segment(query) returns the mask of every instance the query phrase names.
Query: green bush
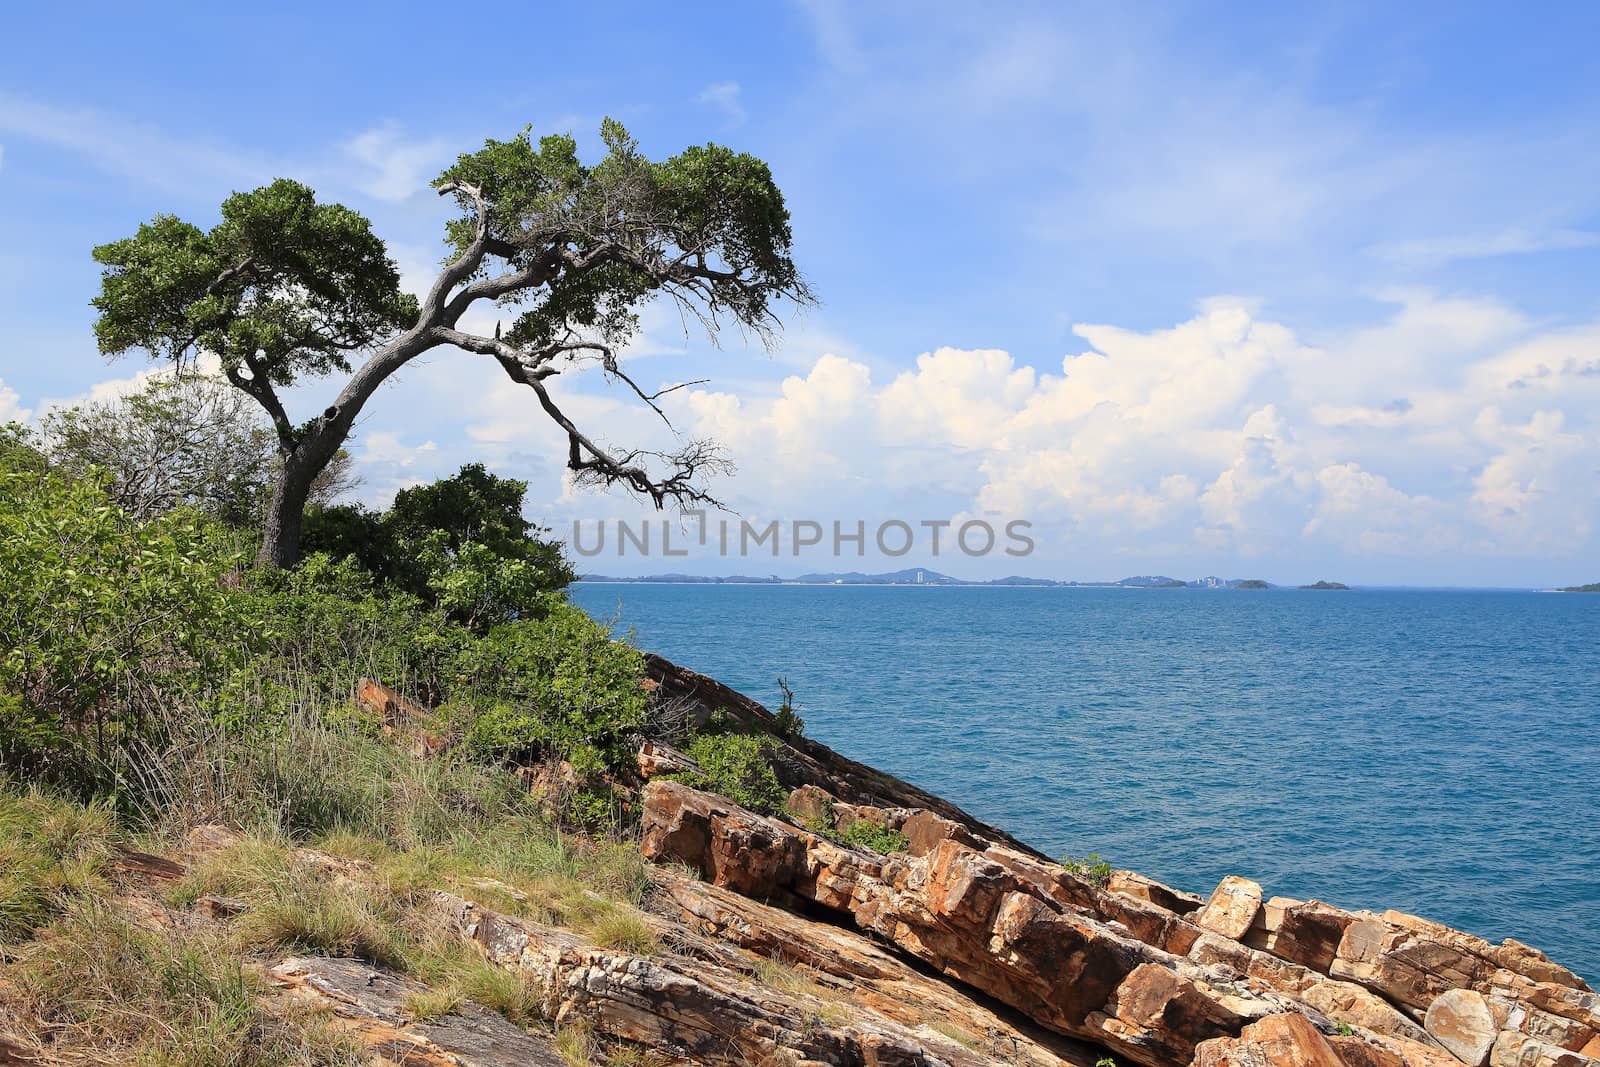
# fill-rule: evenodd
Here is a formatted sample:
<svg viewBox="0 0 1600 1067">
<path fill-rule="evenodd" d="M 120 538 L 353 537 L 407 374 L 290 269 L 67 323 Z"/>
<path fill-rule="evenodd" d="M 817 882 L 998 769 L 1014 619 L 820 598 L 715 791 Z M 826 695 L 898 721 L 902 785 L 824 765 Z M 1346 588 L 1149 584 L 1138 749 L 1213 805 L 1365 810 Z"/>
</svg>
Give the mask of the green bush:
<svg viewBox="0 0 1600 1067">
<path fill-rule="evenodd" d="M 646 720 L 648 697 L 640 685 L 645 673 L 642 653 L 630 646 L 611 640 L 608 631 L 575 606 L 561 602 L 543 619 L 509 623 L 466 645 L 456 659 L 451 701 L 475 709 L 465 735 L 470 749 L 486 757 L 524 759 L 552 756 L 570 760 L 581 773 L 624 767 L 633 757 L 632 745 Z"/>
<path fill-rule="evenodd" d="M 1091 853 L 1081 859 L 1068 855 L 1063 856 L 1061 864 L 1065 869 L 1098 887 L 1103 887 L 1107 885 L 1113 870 L 1112 864 L 1095 853 Z"/>
<path fill-rule="evenodd" d="M 113 766 L 120 745 L 160 737 L 202 704 L 240 659 L 244 636 L 252 631 L 244 601 L 227 590 L 227 578 L 242 562 L 219 532 L 192 513 L 177 512 L 140 523 L 110 502 L 97 479 L 72 480 L 36 468 L 23 448 L 0 449 L 0 642 L 0 689 L 22 699 L 5 705 L 2 732 L 13 747 L 26 738 L 37 744 L 36 754 L 57 751 L 71 738 L 102 767 Z M 30 765 L 30 774 L 52 769 Z"/>
<path fill-rule="evenodd" d="M 836 834 L 835 839 L 848 846 L 864 848 L 882 854 L 906 851 L 909 845 L 908 838 L 900 831 L 863 818 L 858 818 L 847 827 Z"/>
<path fill-rule="evenodd" d="M 703 733 L 693 737 L 686 752 L 699 766 L 699 772 L 680 772 L 665 776 L 696 788 L 723 795 L 746 809 L 761 814 L 776 814 L 784 808 L 788 796 L 775 775 L 770 761 L 777 745 L 768 737 L 736 733 Z"/>
</svg>

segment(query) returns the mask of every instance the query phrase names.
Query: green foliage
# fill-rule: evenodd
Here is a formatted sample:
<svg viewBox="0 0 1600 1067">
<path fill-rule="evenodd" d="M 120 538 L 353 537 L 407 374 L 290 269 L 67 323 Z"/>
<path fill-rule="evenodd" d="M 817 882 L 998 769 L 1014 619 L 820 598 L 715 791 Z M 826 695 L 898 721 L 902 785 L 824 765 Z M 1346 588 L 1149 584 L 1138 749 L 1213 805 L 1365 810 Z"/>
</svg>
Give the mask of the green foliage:
<svg viewBox="0 0 1600 1067">
<path fill-rule="evenodd" d="M 313 191 L 297 182 L 281 179 L 256 190 L 232 194 L 221 206 L 222 221 L 208 232 L 168 215 L 141 226 L 135 236 L 95 248 L 94 258 L 104 266 L 101 294 L 92 302 L 101 315 L 94 328 L 102 352 L 117 355 L 135 347 L 181 362 L 194 350 L 217 353 L 230 380 L 261 379 L 284 386 L 300 375 L 348 369 L 347 354 L 412 323 L 416 316 L 415 300 L 400 291 L 397 269 L 364 217 L 338 204 L 317 204 Z"/>
<path fill-rule="evenodd" d="M 0 581 L 7 593 L 0 601 L 0 689 L 22 699 L 7 702 L 1 735 L 42 740 L 43 731 L 92 740 L 95 757 L 106 760 L 118 738 L 161 732 L 170 711 L 201 701 L 242 654 L 241 635 L 250 631 L 243 601 L 225 589 L 225 579 L 241 562 L 206 524 L 191 513 L 179 512 L 140 523 L 110 501 L 97 480 L 72 480 L 16 463 L 14 451 L 0 458 Z"/>
<path fill-rule="evenodd" d="M 837 832 L 835 839 L 848 846 L 864 848 L 885 855 L 896 852 L 905 852 L 910 842 L 902 831 L 859 817 L 847 827 Z"/>
<path fill-rule="evenodd" d="M 771 738 L 747 734 L 710 732 L 696 735 L 688 745 L 687 753 L 701 769 L 697 772 L 680 772 L 665 776 L 696 788 L 717 793 L 756 813 L 772 815 L 782 811 L 788 795 L 777 780 L 771 764 L 776 745 Z"/>
<path fill-rule="evenodd" d="M 1084 879 L 1097 887 L 1104 887 L 1108 883 L 1113 870 L 1112 864 L 1095 853 L 1090 853 L 1081 859 L 1068 855 L 1063 856 L 1061 864 L 1066 870 Z"/>
<path fill-rule="evenodd" d="M 411 595 L 379 590 L 372 576 L 351 559 L 334 560 L 320 554 L 309 557 L 295 570 L 263 570 L 250 574 L 250 588 L 243 595 L 256 618 L 262 654 L 252 659 L 243 681 L 254 691 L 239 694 L 233 710 L 254 717 L 256 707 L 326 711 L 345 708 L 361 677 L 376 678 L 406 690 L 437 679 L 471 637 Z"/>
<path fill-rule="evenodd" d="M 541 538 L 547 532 L 521 515 L 527 482 L 495 476 L 480 464 L 468 464 L 453 476 L 399 492 L 390 510 L 380 515 L 352 505 L 311 510 L 301 545 L 306 552 L 324 551 L 336 558 L 353 557 L 382 584 L 403 591 L 472 628 L 484 630 L 498 623 L 539 616 L 548 609 L 552 597 L 575 578 L 557 543 Z"/>
<path fill-rule="evenodd" d="M 495 758 L 561 757 L 584 769 L 622 766 L 631 756 L 631 744 L 646 718 L 648 699 L 640 683 L 644 676 L 644 657 L 634 648 L 611 640 L 607 630 L 573 605 L 559 602 L 545 618 L 504 624 L 463 648 L 457 659 L 452 690 L 455 702 L 469 705 L 475 712 L 466 734 L 473 751 Z"/>
<path fill-rule="evenodd" d="M 1352 1025 L 1348 1022 L 1344 1020 L 1339 1020 L 1336 1025 L 1336 1035 L 1345 1037 L 1354 1036 L 1355 1031 Z"/>
<path fill-rule="evenodd" d="M 571 246 L 578 257 L 609 241 L 666 262 L 691 249 L 721 271 L 699 285 L 710 314 L 731 313 L 743 324 L 761 328 L 770 316 L 769 303 L 778 296 L 810 299 L 790 255 L 792 234 L 784 201 L 765 162 L 717 145 L 696 146 L 664 161 L 650 162 L 621 124 L 607 118 L 600 129 L 607 155 L 593 166 L 581 162 L 571 135 L 545 136 L 535 144 L 527 129 L 510 141 L 487 141 L 480 151 L 462 155 L 435 183 L 466 182 L 479 186 L 489 207 L 490 232 L 517 268 L 533 267 L 555 247 Z M 624 341 L 638 329 L 637 308 L 661 286 L 627 257 L 600 257 L 589 270 L 563 272 L 528 302 L 505 336 L 513 344 L 534 350 L 561 340 L 573 329 L 591 330 L 612 346 Z M 475 230 L 470 197 L 457 194 L 467 214 L 450 224 L 447 237 L 459 251 L 471 244 Z"/>
</svg>

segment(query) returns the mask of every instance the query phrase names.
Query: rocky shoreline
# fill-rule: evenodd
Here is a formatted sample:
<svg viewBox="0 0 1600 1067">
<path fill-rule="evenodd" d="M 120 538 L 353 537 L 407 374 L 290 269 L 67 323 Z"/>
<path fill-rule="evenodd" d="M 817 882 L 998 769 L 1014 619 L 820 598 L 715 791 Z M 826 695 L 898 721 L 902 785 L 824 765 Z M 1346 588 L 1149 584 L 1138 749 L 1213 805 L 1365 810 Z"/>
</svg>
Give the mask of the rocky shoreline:
<svg viewBox="0 0 1600 1067">
<path fill-rule="evenodd" d="M 1252 880 L 1229 876 L 1205 899 L 1122 870 L 1103 882 L 1063 867 L 936 797 L 803 740 L 786 742 L 778 767 L 796 822 L 760 816 L 674 781 L 651 781 L 643 790 L 643 849 L 653 862 L 683 864 L 711 886 L 785 914 L 850 932 L 949 979 L 958 988 L 999 1002 L 1042 1030 L 1106 1050 L 1119 1060 L 1147 1065 L 1297 1063 L 1375 1067 L 1468 1064 L 1479 1067 L 1579 1067 L 1600 1061 L 1600 1001 L 1580 978 L 1531 947 L 1509 939 L 1500 945 L 1400 911 L 1350 911 L 1316 901 L 1269 897 Z M 650 670 L 663 695 L 687 702 L 701 715 L 722 707 L 755 726 L 773 726 L 765 709 L 716 682 L 656 657 Z M 841 823 L 866 819 L 905 834 L 906 851 L 883 855 L 843 846 L 803 826 L 826 806 Z M 703 933 L 759 945 L 761 922 L 722 896 L 709 916 L 683 903 Z M 647 778 L 683 757 L 653 745 L 640 761 Z M 674 900 L 702 891 L 679 888 Z"/>
<path fill-rule="evenodd" d="M 352 900 L 405 892 L 412 923 L 442 952 L 453 946 L 510 981 L 519 1024 L 470 997 L 442 996 L 419 975 L 370 956 L 276 952 L 259 960 L 269 1015 L 324 1020 L 369 1063 L 409 1067 L 503 1067 L 584 1063 L 914 1067 L 1118 1067 L 1264 1067 L 1600 1067 L 1600 999 L 1573 973 L 1514 939 L 1495 944 L 1406 913 L 1358 911 L 1268 895 L 1252 880 L 1229 876 L 1204 898 L 1127 871 L 1065 867 L 944 800 L 802 737 L 781 737 L 779 720 L 758 703 L 709 678 L 652 655 L 645 685 L 677 721 L 703 723 L 717 716 L 774 738 L 774 770 L 787 796 L 786 813 L 766 816 L 675 779 L 695 770 L 688 754 L 659 739 L 641 745 L 635 779 L 612 783 L 637 814 L 647 885 L 635 914 L 588 896 L 638 928 L 611 935 L 559 924 L 515 886 L 485 876 L 397 887 L 368 859 L 293 846 L 286 861 L 296 877 Z M 127 923 L 177 939 L 224 935 L 258 905 L 211 892 L 181 904 L 175 886 L 257 844 L 229 827 L 200 826 L 175 856 L 121 852 L 110 898 Z M 434 759 L 442 741 L 405 723 L 414 707 L 387 687 L 366 682 L 359 693 L 416 761 Z M 0 1064 L 50 1064 L 46 1049 L 6 1032 L 21 1003 L 0 978 Z"/>
</svg>

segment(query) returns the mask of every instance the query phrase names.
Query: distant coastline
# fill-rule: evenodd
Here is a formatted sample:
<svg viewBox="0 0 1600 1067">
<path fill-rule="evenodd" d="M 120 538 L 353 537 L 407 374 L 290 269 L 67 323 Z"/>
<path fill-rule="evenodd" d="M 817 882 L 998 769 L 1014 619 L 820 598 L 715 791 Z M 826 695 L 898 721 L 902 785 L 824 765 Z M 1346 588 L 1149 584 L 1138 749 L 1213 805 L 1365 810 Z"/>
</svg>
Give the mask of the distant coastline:
<svg viewBox="0 0 1600 1067">
<path fill-rule="evenodd" d="M 979 581 L 961 579 L 926 568 L 908 568 L 899 571 L 875 573 L 853 572 L 829 572 L 809 573 L 794 577 L 740 575 L 726 576 L 708 576 L 674 573 L 629 577 L 588 574 L 581 575 L 578 581 L 594 584 L 717 585 L 851 586 L 1022 587 L 1060 588 L 1111 588 L 1145 590 L 1184 589 L 1244 591 L 1296 588 L 1308 590 L 1343 590 L 1351 588 L 1343 583 L 1322 581 L 1297 587 L 1275 584 L 1259 578 L 1227 579 L 1215 576 L 1184 580 L 1162 575 L 1137 575 L 1113 581 L 1061 580 L 1015 576 Z"/>
</svg>

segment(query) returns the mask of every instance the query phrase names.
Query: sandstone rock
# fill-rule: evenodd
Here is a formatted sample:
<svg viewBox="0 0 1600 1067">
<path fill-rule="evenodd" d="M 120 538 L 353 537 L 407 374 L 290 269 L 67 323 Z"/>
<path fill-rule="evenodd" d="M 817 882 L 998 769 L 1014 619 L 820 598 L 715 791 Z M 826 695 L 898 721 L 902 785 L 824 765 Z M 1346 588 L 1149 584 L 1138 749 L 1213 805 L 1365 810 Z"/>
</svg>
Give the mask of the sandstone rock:
<svg viewBox="0 0 1600 1067">
<path fill-rule="evenodd" d="M 1460 1061 L 1453 1056 L 1435 1048 L 1391 1037 L 1380 1037 L 1370 1034 L 1344 1035 L 1325 1035 L 1325 1039 L 1346 1067 L 1461 1067 Z"/>
<path fill-rule="evenodd" d="M 355 698 L 357 706 L 368 714 L 379 717 L 385 730 L 391 732 L 423 720 L 427 714 L 425 709 L 388 686 L 371 678 L 360 678 L 357 683 Z"/>
<path fill-rule="evenodd" d="M 1292 1009 L 1295 1003 L 1248 978 L 1217 988 L 1208 969 L 1137 939 L 1123 926 L 1072 900 L 1107 901 L 1161 911 L 1144 902 L 1099 890 L 1060 870 L 996 845 L 981 852 L 954 839 L 943 839 L 923 856 L 875 857 L 841 848 L 781 822 L 762 818 L 678 783 L 655 781 L 644 790 L 643 847 L 648 858 L 683 862 L 701 871 L 710 882 L 768 901 L 807 900 L 847 915 L 859 929 L 883 937 L 947 974 L 1021 1011 L 1048 1029 L 1111 1047 L 1127 1059 L 1157 1067 L 1188 1062 L 1199 1041 L 1233 1033 L 1252 1019 Z"/>
<path fill-rule="evenodd" d="M 960 992 L 953 984 L 910 967 L 897 955 L 857 933 L 803 918 L 724 889 L 657 867 L 653 877 L 657 887 L 647 906 L 668 921 L 660 936 L 676 951 L 697 951 L 680 941 L 685 925 L 765 959 L 806 968 L 821 980 L 838 979 L 835 989 L 842 998 L 910 1027 L 924 1027 L 932 1022 L 968 1035 L 970 1044 L 1010 1063 L 1039 1067 L 1068 1061 L 1092 1064 L 1099 1056 L 1077 1056 L 1077 1047 L 1066 1039 L 1030 1027 L 1022 1028 Z M 750 963 L 721 954 L 706 953 L 727 967 L 748 968 Z"/>
<path fill-rule="evenodd" d="M 225 921 L 243 913 L 247 908 L 245 903 L 234 898 L 212 894 L 204 894 L 195 900 L 194 907 L 199 914 L 215 921 Z"/>
<path fill-rule="evenodd" d="M 1205 902 L 1201 897 L 1174 889 L 1155 880 L 1128 870 L 1115 870 L 1111 875 L 1106 887 L 1109 891 L 1147 901 L 1176 914 L 1184 915 L 1198 910 Z"/>
<path fill-rule="evenodd" d="M 828 825 L 832 823 L 836 798 L 825 790 L 817 786 L 806 784 L 792 791 L 787 801 L 786 808 L 789 814 L 804 822 L 809 820 Z"/>
<path fill-rule="evenodd" d="M 657 741 L 647 741 L 642 744 L 636 758 L 636 764 L 641 779 L 648 780 L 661 774 L 694 771 L 700 770 L 698 766 L 689 756 L 673 746 Z"/>
<path fill-rule="evenodd" d="M 1204 906 L 1191 917 L 1197 925 L 1236 940 L 1242 938 L 1254 921 L 1262 903 L 1262 891 L 1260 885 L 1242 877 L 1229 875 L 1223 879 Z"/>
<path fill-rule="evenodd" d="M 1487 1061 L 1499 1028 L 1486 998 L 1473 989 L 1450 989 L 1436 997 L 1426 1012 L 1425 1028 L 1442 1046 L 1470 1067 L 1482 1067 Z"/>
<path fill-rule="evenodd" d="M 1292 996 L 1328 1017 L 1374 1033 L 1424 1044 L 1433 1043 L 1424 1029 L 1379 996 L 1356 984 L 1333 979 L 1307 968 L 1206 931 L 1198 938 L 1187 956 L 1201 964 L 1226 967 L 1236 973 L 1259 981 L 1278 991 Z"/>
<path fill-rule="evenodd" d="M 1346 1067 L 1319 1031 L 1304 1015 L 1284 1014 L 1267 1017 L 1245 1027 L 1238 1038 L 1217 1038 L 1203 1043 L 1196 1052 L 1194 1067 L 1331 1067 Z"/>
<path fill-rule="evenodd" d="M 1504 968 L 1535 981 L 1582 990 L 1588 990 L 1586 983 L 1570 971 L 1551 961 L 1541 952 L 1513 939 L 1506 939 L 1500 946 L 1436 922 L 1391 909 L 1379 917 L 1392 926 L 1411 932 L 1421 940 L 1439 944 L 1464 954 L 1469 954 L 1497 968 Z"/>
<path fill-rule="evenodd" d="M 1452 988 L 1487 988 L 1496 968 L 1488 961 L 1444 942 L 1389 923 L 1379 918 L 1362 918 L 1350 924 L 1344 932 L 1329 974 L 1360 984 L 1381 993 L 1420 1017 L 1437 996 Z"/>
<path fill-rule="evenodd" d="M 452 927 L 475 942 L 492 962 L 524 973 L 541 993 L 541 1014 L 559 1024 L 585 1020 L 603 1034 L 647 1047 L 661 1054 L 710 1065 L 852 1063 L 890 1067 L 997 1067 L 1001 1061 L 929 1030 L 914 1030 L 872 1013 L 855 1009 L 841 1019 L 826 1001 L 808 993 L 774 989 L 719 965 L 678 957 L 645 957 L 596 947 L 575 934 L 498 913 L 449 894 L 435 894 L 440 910 Z"/>
<path fill-rule="evenodd" d="M 1490 1067 L 1596 1067 L 1600 1062 L 1584 1055 L 1549 1044 L 1516 1030 L 1501 1030 L 1496 1039 L 1489 1058 Z"/>
<path fill-rule="evenodd" d="M 325 1008 L 337 1022 L 338 1029 L 364 1047 L 367 1062 L 394 1067 L 564 1067 L 565 1062 L 549 1039 L 523 1029 L 479 1005 L 466 1003 L 447 1015 L 425 1021 L 409 1019 L 405 1006 L 409 997 L 427 990 L 421 984 L 375 968 L 362 960 L 319 958 L 288 958 L 267 970 L 281 1000 Z"/>
</svg>

